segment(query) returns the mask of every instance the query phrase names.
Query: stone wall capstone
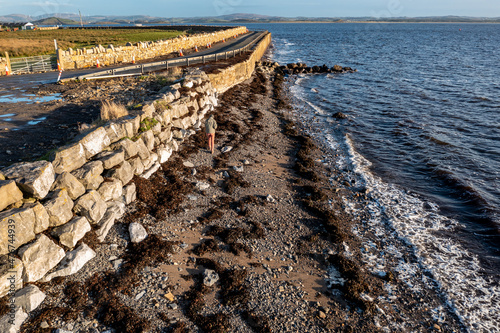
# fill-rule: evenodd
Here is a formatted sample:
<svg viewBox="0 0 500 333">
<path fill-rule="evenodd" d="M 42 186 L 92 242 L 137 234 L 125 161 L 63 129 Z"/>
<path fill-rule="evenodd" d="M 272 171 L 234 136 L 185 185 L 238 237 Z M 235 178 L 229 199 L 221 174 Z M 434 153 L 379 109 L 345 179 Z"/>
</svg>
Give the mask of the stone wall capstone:
<svg viewBox="0 0 500 333">
<path fill-rule="evenodd" d="M 247 32 L 247 27 L 237 27 L 213 32 L 196 34 L 188 37 L 184 36 L 166 40 L 146 43 L 137 43 L 119 47 L 109 46 L 106 48 L 101 45 L 88 49 L 78 49 L 59 50 L 58 57 L 63 70 L 87 68 L 96 66 L 98 60 L 100 66 L 106 66 L 123 63 L 132 63 L 134 59 L 136 61 L 154 58 L 183 50 L 204 46 L 208 44 L 216 43 Z"/>
</svg>

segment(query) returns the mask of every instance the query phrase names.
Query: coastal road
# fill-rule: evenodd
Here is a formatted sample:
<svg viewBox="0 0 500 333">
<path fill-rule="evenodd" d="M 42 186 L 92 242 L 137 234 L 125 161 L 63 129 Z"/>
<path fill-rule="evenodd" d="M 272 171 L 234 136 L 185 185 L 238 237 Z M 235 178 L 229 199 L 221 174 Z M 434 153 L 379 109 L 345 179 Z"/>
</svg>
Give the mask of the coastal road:
<svg viewBox="0 0 500 333">
<path fill-rule="evenodd" d="M 24 93 L 26 89 L 30 89 L 43 84 L 56 82 L 58 75 L 57 71 L 42 73 L 5 76 L 0 77 L 0 102 L 15 102 L 26 97 Z M 212 48 L 202 50 L 199 52 L 189 54 L 183 57 L 170 58 L 169 60 L 192 58 L 200 56 L 232 51 L 243 47 L 251 43 L 257 39 L 262 35 L 262 31 L 255 31 L 233 38 L 229 39 L 224 43 L 221 42 L 214 44 Z M 79 76 L 86 75 L 103 71 L 131 66 L 131 64 L 121 64 L 123 65 L 109 66 L 102 68 L 91 68 L 76 70 L 63 71 L 61 79 L 67 79 L 76 78 Z M 149 63 L 147 62 L 140 62 L 143 64 Z"/>
</svg>

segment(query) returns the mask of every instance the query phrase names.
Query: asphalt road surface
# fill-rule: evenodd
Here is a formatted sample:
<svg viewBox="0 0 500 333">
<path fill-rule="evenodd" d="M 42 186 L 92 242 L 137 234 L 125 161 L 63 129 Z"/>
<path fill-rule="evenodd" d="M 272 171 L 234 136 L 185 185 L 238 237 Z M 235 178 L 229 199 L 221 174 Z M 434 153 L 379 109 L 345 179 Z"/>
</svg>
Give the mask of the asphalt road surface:
<svg viewBox="0 0 500 333">
<path fill-rule="evenodd" d="M 51 72 L 32 74 L 4 76 L 0 77 L 0 102 L 15 102 L 22 98 L 26 89 L 37 87 L 41 84 L 56 82 L 58 77 L 58 71 L 51 71 Z M 200 52 L 188 54 L 184 57 L 171 58 L 167 60 L 182 59 L 196 57 L 235 50 L 243 47 L 247 45 L 258 38 L 262 35 L 262 31 L 255 31 L 237 37 L 237 38 L 228 40 L 224 43 L 221 42 L 214 44 L 212 48 L 201 50 Z M 111 69 L 130 66 L 132 64 L 122 64 L 124 65 L 108 66 L 101 68 L 92 68 L 76 70 L 63 71 L 61 79 L 75 78 L 79 76 L 85 75 Z"/>
</svg>

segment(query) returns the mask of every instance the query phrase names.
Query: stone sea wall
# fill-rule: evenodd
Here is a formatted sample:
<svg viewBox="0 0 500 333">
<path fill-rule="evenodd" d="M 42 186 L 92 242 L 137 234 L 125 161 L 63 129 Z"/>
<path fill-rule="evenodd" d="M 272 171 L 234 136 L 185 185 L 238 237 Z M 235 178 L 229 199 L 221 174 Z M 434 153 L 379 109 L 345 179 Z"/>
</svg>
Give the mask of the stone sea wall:
<svg viewBox="0 0 500 333">
<path fill-rule="evenodd" d="M 203 128 L 204 117 L 216 107 L 218 93 L 250 77 L 256 60 L 260 59 L 270 42 L 270 34 L 256 46 L 246 65 L 236 64 L 218 74 L 210 76 L 198 69 L 189 68 L 180 82 L 162 89 L 154 99 L 143 103 L 142 108 L 126 117 L 110 122 L 85 134 L 78 141 L 55 151 L 49 161 L 44 160 L 14 164 L 0 171 L 0 298 L 8 296 L 12 311 L 0 319 L 0 331 L 16 332 L 29 313 L 39 305 L 46 296 L 31 282 L 48 282 L 55 278 L 74 274 L 97 254 L 81 239 L 93 229 L 99 242 L 104 242 L 109 231 L 114 224 L 125 212 L 125 206 L 135 200 L 136 194 L 135 184 L 131 182 L 134 175 L 148 178 L 162 166 L 179 147 L 185 139 Z M 180 93 L 181 87 L 187 88 L 185 95 Z M 231 72 L 229 79 L 222 78 Z"/>
<path fill-rule="evenodd" d="M 257 45 L 248 60 L 234 65 L 219 71 L 219 73 L 209 74 L 208 75 L 212 84 L 217 91 L 223 92 L 236 84 L 238 84 L 251 77 L 254 70 L 256 62 L 260 60 L 264 54 L 271 42 L 271 35 L 269 32 Z"/>
<path fill-rule="evenodd" d="M 132 63 L 135 57 L 135 61 L 154 58 L 183 50 L 199 47 L 229 39 L 237 35 L 243 34 L 248 30 L 242 26 L 229 29 L 208 33 L 197 34 L 189 37 L 179 37 L 163 41 L 149 42 L 141 42 L 133 44 L 127 44 L 127 46 L 115 47 L 112 45 L 105 47 L 100 45 L 89 49 L 69 49 L 65 51 L 61 50 L 58 51 L 58 58 L 63 70 L 93 67 L 97 65 L 97 60 L 101 66 L 105 66 L 123 63 Z"/>
</svg>

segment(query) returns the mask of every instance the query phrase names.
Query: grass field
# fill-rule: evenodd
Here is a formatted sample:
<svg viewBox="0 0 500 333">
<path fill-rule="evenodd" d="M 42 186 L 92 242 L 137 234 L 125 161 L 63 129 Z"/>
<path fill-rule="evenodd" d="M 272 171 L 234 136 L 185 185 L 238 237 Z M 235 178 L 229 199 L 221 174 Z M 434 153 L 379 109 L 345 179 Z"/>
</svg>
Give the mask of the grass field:
<svg viewBox="0 0 500 333">
<path fill-rule="evenodd" d="M 124 45 L 128 42 L 151 41 L 168 39 L 173 38 L 186 32 L 180 31 L 173 31 L 149 29 L 59 29 L 43 31 L 38 30 L 28 31 L 18 31 L 14 32 L 0 31 L 0 55 L 5 56 L 5 51 L 8 51 L 10 57 L 32 56 L 55 53 L 54 43 L 54 39 L 57 40 L 59 48 L 63 49 L 72 48 L 92 47 L 98 44 L 105 46 L 112 44 L 115 46 L 120 46 Z"/>
</svg>

